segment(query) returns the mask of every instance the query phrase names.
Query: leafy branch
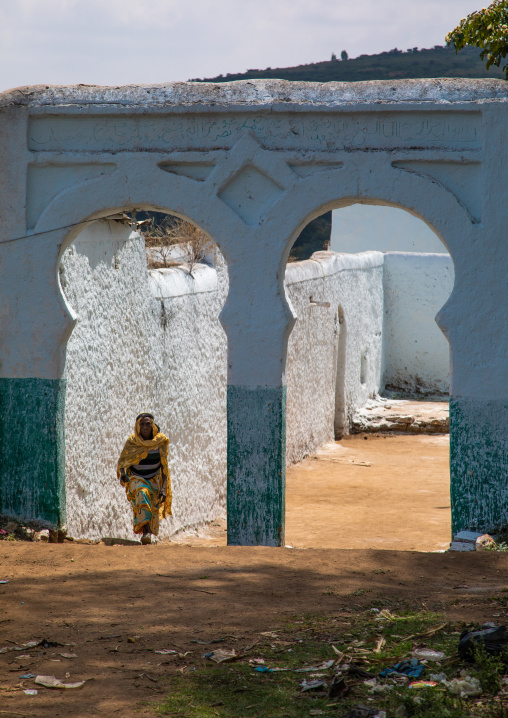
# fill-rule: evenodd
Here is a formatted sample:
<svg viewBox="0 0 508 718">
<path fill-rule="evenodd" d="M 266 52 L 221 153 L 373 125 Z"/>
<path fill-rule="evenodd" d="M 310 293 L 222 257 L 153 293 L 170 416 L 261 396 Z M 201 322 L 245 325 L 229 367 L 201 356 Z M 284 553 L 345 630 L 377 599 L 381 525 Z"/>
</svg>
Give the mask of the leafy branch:
<svg viewBox="0 0 508 718">
<path fill-rule="evenodd" d="M 446 43 L 453 46 L 457 52 L 469 45 L 481 48 L 482 51 L 480 55 L 482 60 L 487 59 L 486 68 L 488 69 L 493 65 L 499 67 L 508 54 L 508 0 L 494 0 L 491 5 L 473 13 L 462 19 L 457 27 L 446 36 Z M 508 81 L 508 61 L 501 69 L 505 72 L 505 77 Z"/>
</svg>

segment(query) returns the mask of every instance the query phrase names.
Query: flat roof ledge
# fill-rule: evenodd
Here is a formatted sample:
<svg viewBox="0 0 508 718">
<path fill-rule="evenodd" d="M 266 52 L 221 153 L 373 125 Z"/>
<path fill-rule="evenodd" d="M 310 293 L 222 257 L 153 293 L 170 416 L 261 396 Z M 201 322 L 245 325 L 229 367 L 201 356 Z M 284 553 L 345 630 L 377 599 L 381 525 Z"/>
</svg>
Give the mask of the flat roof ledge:
<svg viewBox="0 0 508 718">
<path fill-rule="evenodd" d="M 431 78 L 427 79 L 316 83 L 279 80 L 246 80 L 224 83 L 173 82 L 164 84 L 112 86 L 83 85 L 61 86 L 36 85 L 13 88 L 0 94 L 0 108 L 15 107 L 69 107 L 74 105 L 115 106 L 146 108 L 197 107 L 214 109 L 253 106 L 265 106 L 277 109 L 301 108 L 305 110 L 363 104 L 422 103 L 455 103 L 497 101 L 508 102 L 508 81 L 496 79 Z"/>
</svg>

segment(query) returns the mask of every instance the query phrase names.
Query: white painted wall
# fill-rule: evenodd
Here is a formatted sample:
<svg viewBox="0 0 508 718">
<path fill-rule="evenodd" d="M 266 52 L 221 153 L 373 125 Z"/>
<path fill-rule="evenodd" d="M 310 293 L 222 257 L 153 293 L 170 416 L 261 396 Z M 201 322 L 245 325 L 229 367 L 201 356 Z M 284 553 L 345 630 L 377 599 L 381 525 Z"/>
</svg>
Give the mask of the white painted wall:
<svg viewBox="0 0 508 718">
<path fill-rule="evenodd" d="M 346 433 L 355 410 L 380 390 L 382 357 L 383 278 L 383 254 L 376 252 L 367 252 L 355 255 L 340 255 L 330 252 L 318 252 L 309 260 L 288 265 L 286 271 L 287 295 L 298 318 L 289 339 L 286 371 L 287 381 L 287 464 L 294 463 L 334 438 L 334 421 L 338 422 Z M 318 306 L 317 302 L 329 303 L 329 307 Z M 337 389 L 339 395 L 336 403 L 336 382 L 339 374 Z M 343 322 L 339 323 L 339 308 Z"/>
<path fill-rule="evenodd" d="M 446 247 L 427 224 L 407 211 L 393 207 L 374 205 L 354 204 L 347 207 L 333 211 L 330 249 L 335 252 L 355 253 L 372 250 L 385 252 L 389 251 L 447 253 Z"/>
<path fill-rule="evenodd" d="M 161 537 L 169 537 L 180 529 L 198 526 L 224 513 L 226 485 L 226 337 L 217 319 L 229 288 L 223 259 L 217 269 L 197 264 L 191 277 L 184 267 L 147 271 L 143 238 L 119 222 L 98 221 L 88 226 L 63 255 L 59 277 L 67 300 L 78 317 L 66 351 L 66 471 L 68 530 L 73 537 L 132 536 L 130 507 L 116 479 L 116 461 L 126 438 L 132 430 L 134 418 L 141 410 L 152 410 L 170 440 L 170 465 L 174 495 L 174 517 L 161 524 Z M 287 464 L 298 462 L 338 434 L 347 432 L 354 412 L 383 387 L 383 380 L 406 389 L 412 387 L 411 376 L 435 392 L 448 387 L 447 342 L 432 318 L 450 294 L 454 271 L 449 256 L 370 252 L 346 254 L 319 251 L 310 260 L 286 266 L 286 294 L 298 319 L 287 343 Z"/>
<path fill-rule="evenodd" d="M 223 513 L 225 508 L 226 450 L 226 339 L 218 318 L 226 293 L 227 278 L 213 269 L 202 265 L 196 268 L 191 278 L 181 269 L 147 271 L 144 243 L 140 236 L 119 223 L 102 221 L 88 226 L 65 253 L 61 262 L 60 278 L 64 294 L 79 318 L 68 342 L 66 362 L 67 393 L 66 400 L 66 473 L 68 528 L 71 536 L 92 538 L 109 535 L 132 538 L 131 508 L 116 478 L 116 463 L 125 439 L 132 432 L 135 417 L 141 410 L 152 410 L 171 441 L 169 459 L 174 497 L 173 517 L 161 523 L 160 537 L 167 537 L 182 528 L 198 525 Z"/>
<path fill-rule="evenodd" d="M 454 277 L 453 263 L 449 255 L 389 252 L 384 255 L 384 383 L 390 390 L 431 394 L 448 393 L 450 386 L 450 362 L 448 341 L 435 322 L 435 316 L 447 301 L 453 289 Z"/>
</svg>

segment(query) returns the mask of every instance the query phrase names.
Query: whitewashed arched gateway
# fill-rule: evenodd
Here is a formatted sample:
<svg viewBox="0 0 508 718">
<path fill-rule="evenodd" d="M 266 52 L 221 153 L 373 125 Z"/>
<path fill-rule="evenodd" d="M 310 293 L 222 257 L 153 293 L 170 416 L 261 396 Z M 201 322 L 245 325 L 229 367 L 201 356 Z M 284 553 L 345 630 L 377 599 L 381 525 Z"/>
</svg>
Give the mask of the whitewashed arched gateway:
<svg viewBox="0 0 508 718">
<path fill-rule="evenodd" d="M 82 86 L 21 88 L 0 94 L 0 386 L 1 420 L 0 513 L 36 518 L 58 527 L 65 519 L 64 364 L 66 343 L 75 322 L 59 287 L 58 266 L 63 252 L 86 222 L 121 209 L 148 208 L 163 210 L 191 219 L 215 240 L 228 262 L 230 289 L 221 317 L 228 339 L 228 543 L 278 545 L 284 541 L 285 366 L 287 341 L 295 320 L 283 288 L 286 259 L 294 238 L 310 219 L 328 210 L 359 202 L 398 206 L 423 219 L 443 241 L 455 264 L 455 287 L 437 319 L 450 342 L 452 359 L 451 412 L 451 484 L 453 532 L 467 528 L 490 530 L 508 521 L 508 201 L 508 83 L 492 80 L 421 80 L 417 81 L 315 84 L 260 81 L 213 85 L 188 83 L 112 88 Z"/>
</svg>

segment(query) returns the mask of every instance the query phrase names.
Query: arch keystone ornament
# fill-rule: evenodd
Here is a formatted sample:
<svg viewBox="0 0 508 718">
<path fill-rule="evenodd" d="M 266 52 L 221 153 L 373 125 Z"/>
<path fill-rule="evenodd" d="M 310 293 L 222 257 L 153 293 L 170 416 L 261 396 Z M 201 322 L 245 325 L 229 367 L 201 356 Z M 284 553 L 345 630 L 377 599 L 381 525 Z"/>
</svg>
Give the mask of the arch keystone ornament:
<svg viewBox="0 0 508 718">
<path fill-rule="evenodd" d="M 450 409 L 452 530 L 494 531 L 508 522 L 508 286 L 508 219 L 505 194 L 508 181 L 508 83 L 496 80 L 429 80 L 320 84 L 262 80 L 246 83 L 179 83 L 156 86 L 100 87 L 87 86 L 22 88 L 0 94 L 0 317 L 2 341 L 0 345 L 0 513 L 60 527 L 65 521 L 65 351 L 75 320 L 63 297 L 58 278 L 59 259 L 84 222 L 134 208 L 160 209 L 190 219 L 217 242 L 228 263 L 230 290 L 220 319 L 228 336 L 228 542 L 234 544 L 279 546 L 284 543 L 285 417 L 285 370 L 287 343 L 295 318 L 284 294 L 284 270 L 289 248 L 308 221 L 324 212 L 358 202 L 402 207 L 425 221 L 443 241 L 455 262 L 455 285 L 451 296 L 439 314 L 439 322 L 450 343 L 452 372 Z"/>
<path fill-rule="evenodd" d="M 253 225 L 258 223 L 262 213 L 267 207 L 276 202 L 283 191 L 281 187 L 269 177 L 262 173 L 253 165 L 245 165 L 236 176 L 232 178 L 220 192 L 218 196 L 232 209 L 237 213 L 246 224 Z"/>
</svg>

